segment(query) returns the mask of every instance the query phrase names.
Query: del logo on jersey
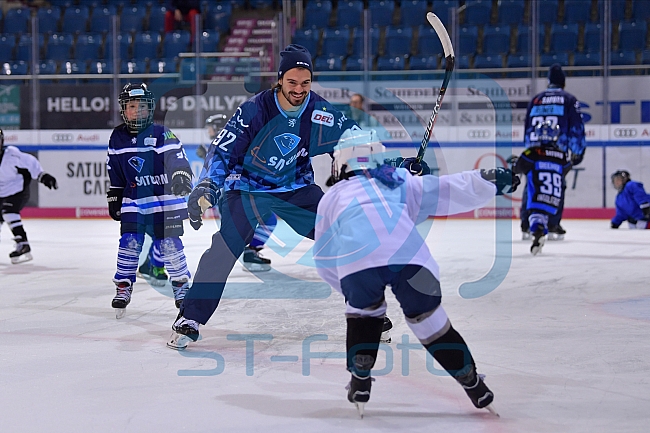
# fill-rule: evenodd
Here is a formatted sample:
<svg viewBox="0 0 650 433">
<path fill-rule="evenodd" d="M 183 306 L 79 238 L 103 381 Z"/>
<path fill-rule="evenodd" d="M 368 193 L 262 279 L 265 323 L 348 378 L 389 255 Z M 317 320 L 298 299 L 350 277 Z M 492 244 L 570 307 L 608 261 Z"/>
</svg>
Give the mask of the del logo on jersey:
<svg viewBox="0 0 650 433">
<path fill-rule="evenodd" d="M 334 115 L 320 110 L 314 110 L 311 119 L 313 123 L 320 124 L 330 127 L 334 126 Z"/>
</svg>

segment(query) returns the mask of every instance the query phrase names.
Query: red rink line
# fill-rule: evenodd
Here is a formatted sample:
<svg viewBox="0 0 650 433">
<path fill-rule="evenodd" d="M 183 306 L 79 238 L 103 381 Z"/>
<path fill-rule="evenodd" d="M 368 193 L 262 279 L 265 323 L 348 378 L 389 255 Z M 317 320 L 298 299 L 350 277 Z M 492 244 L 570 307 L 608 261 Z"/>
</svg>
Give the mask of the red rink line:
<svg viewBox="0 0 650 433">
<path fill-rule="evenodd" d="M 98 218 L 109 218 L 108 209 L 104 207 L 98 208 L 88 208 L 84 207 L 76 208 L 46 208 L 27 207 L 20 212 L 23 218 L 58 218 L 62 219 L 69 218 L 97 219 Z M 470 212 L 455 215 L 448 217 L 455 219 L 462 218 L 466 219 L 489 218 L 519 218 L 519 207 L 515 208 L 483 208 Z M 611 219 L 615 214 L 614 208 L 565 208 L 563 216 L 564 219 Z"/>
</svg>

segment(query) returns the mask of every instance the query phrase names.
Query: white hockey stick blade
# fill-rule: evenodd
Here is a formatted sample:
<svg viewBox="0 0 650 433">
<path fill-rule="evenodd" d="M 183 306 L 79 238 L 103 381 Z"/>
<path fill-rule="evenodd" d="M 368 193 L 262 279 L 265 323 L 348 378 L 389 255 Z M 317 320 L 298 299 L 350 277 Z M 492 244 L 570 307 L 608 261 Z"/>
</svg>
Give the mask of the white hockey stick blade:
<svg viewBox="0 0 650 433">
<path fill-rule="evenodd" d="M 485 409 L 486 409 L 492 414 L 498 417 L 500 417 L 500 416 L 496 410 L 493 406 L 493 404 L 490 404 L 485 407 Z"/>
<path fill-rule="evenodd" d="M 451 40 L 449 35 L 443 24 L 437 16 L 431 12 L 427 12 L 427 19 L 430 24 L 436 32 L 441 42 L 444 52 L 445 57 L 452 56 L 450 57 L 455 57 L 455 56 Z"/>
</svg>

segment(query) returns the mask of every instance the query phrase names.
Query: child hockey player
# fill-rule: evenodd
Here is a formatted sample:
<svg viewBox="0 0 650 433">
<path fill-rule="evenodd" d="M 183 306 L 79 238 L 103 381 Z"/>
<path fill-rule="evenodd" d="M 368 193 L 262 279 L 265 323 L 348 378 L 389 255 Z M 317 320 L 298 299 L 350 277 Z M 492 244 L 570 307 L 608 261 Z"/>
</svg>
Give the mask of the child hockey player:
<svg viewBox="0 0 650 433">
<path fill-rule="evenodd" d="M 134 84 L 128 83 L 122 90 L 119 96 L 120 112 L 124 122 L 113 130 L 108 147 L 108 170 L 110 181 L 108 196 L 109 212 L 112 218 L 121 222 L 121 233 L 117 261 L 117 271 L 113 278 L 117 292 L 111 303 L 118 319 L 122 317 L 130 301 L 145 233 L 151 236 L 155 247 L 159 250 L 165 266 L 169 272 L 176 305 L 180 306 L 189 285 L 190 274 L 187 268 L 183 247 L 180 237 L 183 233 L 183 220 L 187 218 L 187 205 L 184 196 L 192 192 L 191 169 L 181 143 L 174 133 L 163 126 L 153 123 L 155 97 L 145 84 Z"/>
<path fill-rule="evenodd" d="M 534 132 L 538 144 L 525 150 L 517 160 L 514 167 L 515 173 L 522 173 L 527 176 L 526 195 L 526 201 L 525 205 L 528 212 L 528 220 L 532 237 L 531 254 L 536 255 L 540 253 L 545 242 L 545 238 L 549 231 L 549 218 L 557 213 L 564 199 L 564 178 L 571 169 L 572 165 L 568 158 L 567 152 L 560 150 L 556 145 L 560 132 L 560 126 L 548 120 L 536 125 Z"/>
<path fill-rule="evenodd" d="M 485 205 L 497 194 L 512 192 L 519 182 L 509 169 L 470 171 L 438 177 L 430 175 L 414 176 L 405 168 L 396 168 L 385 164 L 385 150 L 373 131 L 351 131 L 344 132 L 334 151 L 334 175 L 336 182 L 325 194 L 318 206 L 319 219 L 315 231 L 314 258 L 319 275 L 335 289 L 345 295 L 347 326 L 347 369 L 352 373 L 348 389 L 348 400 L 356 405 L 362 417 L 365 403 L 369 401 L 372 381 L 370 374 L 375 363 L 387 305 L 384 296 L 385 286 L 390 285 L 405 315 L 407 324 L 426 349 L 465 390 L 475 407 L 492 410 L 493 394 L 478 374 L 473 358 L 463 338 L 452 326 L 442 306 L 438 266 L 415 226 L 433 215 L 449 215 L 472 210 Z"/>
<path fill-rule="evenodd" d="M 14 236 L 15 250 L 9 254 L 11 262 L 15 264 L 32 260 L 31 249 L 21 219 L 20 212 L 29 199 L 30 192 L 28 187 L 33 177 L 50 189 L 58 189 L 57 183 L 55 178 L 49 174 L 44 172 L 39 162 L 34 156 L 22 152 L 14 146 L 4 146 L 4 132 L 0 128 L 0 227 L 5 221 Z"/>
<path fill-rule="evenodd" d="M 625 221 L 627 221 L 631 229 L 650 229 L 650 195 L 646 193 L 642 183 L 631 180 L 629 172 L 625 170 L 619 170 L 611 175 L 611 179 L 614 186 L 618 191 L 615 202 L 616 210 L 616 214 L 611 221 L 611 228 L 616 229 Z"/>
</svg>

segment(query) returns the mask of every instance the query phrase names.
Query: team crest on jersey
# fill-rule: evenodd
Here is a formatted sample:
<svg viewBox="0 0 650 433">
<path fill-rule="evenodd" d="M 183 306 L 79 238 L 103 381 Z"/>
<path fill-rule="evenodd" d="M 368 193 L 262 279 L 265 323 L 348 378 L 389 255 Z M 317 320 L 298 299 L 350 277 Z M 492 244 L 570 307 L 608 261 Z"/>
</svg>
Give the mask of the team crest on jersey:
<svg viewBox="0 0 650 433">
<path fill-rule="evenodd" d="M 144 165 L 145 160 L 139 157 L 136 156 L 129 158 L 128 162 L 139 174 L 142 170 Z"/>
<path fill-rule="evenodd" d="M 288 126 L 291 127 L 295 127 L 297 121 L 298 120 L 294 118 L 290 118 L 288 121 Z"/>
<path fill-rule="evenodd" d="M 334 115 L 326 112 L 318 110 L 314 110 L 312 114 L 311 119 L 313 123 L 321 124 L 330 127 L 334 126 Z"/>
<path fill-rule="evenodd" d="M 284 133 L 273 138 L 275 142 L 283 156 L 285 156 L 290 152 L 296 148 L 299 143 L 301 139 L 300 137 L 294 134 L 288 133 Z"/>
<path fill-rule="evenodd" d="M 155 137 L 145 137 L 144 140 L 144 145 L 147 146 L 153 146 L 155 147 L 157 140 Z"/>
</svg>

